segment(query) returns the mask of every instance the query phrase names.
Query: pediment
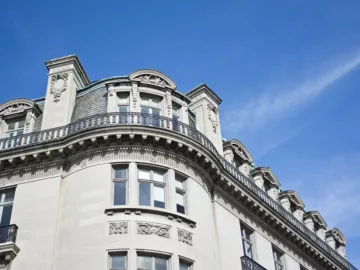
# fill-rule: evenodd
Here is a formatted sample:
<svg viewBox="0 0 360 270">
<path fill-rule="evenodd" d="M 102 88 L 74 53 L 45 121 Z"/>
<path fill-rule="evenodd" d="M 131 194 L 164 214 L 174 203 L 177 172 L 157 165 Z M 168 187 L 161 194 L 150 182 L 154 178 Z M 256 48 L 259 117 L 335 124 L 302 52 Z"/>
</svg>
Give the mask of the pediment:
<svg viewBox="0 0 360 270">
<path fill-rule="evenodd" d="M 162 73 L 158 71 L 147 69 L 143 69 L 145 70 L 140 70 L 133 73 L 129 75 L 130 80 L 138 81 L 142 83 L 147 84 L 155 85 L 161 87 L 167 87 L 172 89 L 176 89 L 176 85 L 169 77 Z"/>
<path fill-rule="evenodd" d="M 346 243 L 346 240 L 344 236 L 338 228 L 334 227 L 335 228 L 329 229 L 330 230 L 326 231 L 326 235 L 327 237 L 331 235 L 334 237 L 335 241 L 337 241 L 340 245 L 344 245 L 345 247 Z"/>
<path fill-rule="evenodd" d="M 280 183 L 277 179 L 276 177 L 272 172 L 270 168 L 262 167 L 258 167 L 253 170 L 252 174 L 259 173 L 261 173 L 265 179 L 266 180 L 272 185 L 274 185 L 278 187 L 280 187 L 281 184 Z"/>
<path fill-rule="evenodd" d="M 304 217 L 308 216 L 312 216 L 311 217 L 315 223 L 316 223 L 321 227 L 326 228 L 327 226 L 327 224 L 321 215 L 318 211 L 309 211 L 305 213 Z"/>
<path fill-rule="evenodd" d="M 298 195 L 296 191 L 290 190 L 286 191 L 284 191 L 280 193 L 279 198 L 287 196 L 291 202 L 302 209 L 306 208 L 305 207 L 305 205 Z"/>
<path fill-rule="evenodd" d="M 27 99 L 16 99 L 7 102 L 1 105 L 0 106 L 0 116 L 8 116 L 22 114 L 26 112 L 26 110 L 32 109 L 34 108 L 38 109 L 38 108 L 35 102 L 31 100 Z"/>
<path fill-rule="evenodd" d="M 225 142 L 223 146 L 226 147 L 231 146 L 232 150 L 242 159 L 251 163 L 253 162 L 253 160 L 249 152 L 245 146 L 239 141 L 235 139 L 232 139 L 232 140 Z"/>
</svg>

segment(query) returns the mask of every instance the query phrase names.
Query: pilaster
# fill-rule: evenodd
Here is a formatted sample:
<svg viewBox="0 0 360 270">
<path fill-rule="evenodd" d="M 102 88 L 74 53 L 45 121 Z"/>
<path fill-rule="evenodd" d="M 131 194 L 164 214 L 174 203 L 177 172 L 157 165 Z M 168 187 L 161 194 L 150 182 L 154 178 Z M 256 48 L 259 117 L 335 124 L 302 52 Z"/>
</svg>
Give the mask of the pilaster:
<svg viewBox="0 0 360 270">
<path fill-rule="evenodd" d="M 314 222 L 311 217 L 306 217 L 304 221 L 304 223 L 307 228 L 313 232 L 314 232 Z"/>
<path fill-rule="evenodd" d="M 290 201 L 288 197 L 282 197 L 280 201 L 282 205 L 287 211 L 291 212 L 291 208 L 290 205 L 291 207 Z"/>
<path fill-rule="evenodd" d="M 326 242 L 331 248 L 335 249 L 335 239 L 333 235 L 328 235 L 326 238 Z"/>
<path fill-rule="evenodd" d="M 135 162 L 131 162 L 129 165 L 129 171 L 128 190 L 131 191 L 127 194 L 129 194 L 128 203 L 130 205 L 138 205 L 138 180 L 137 178 L 138 174 L 137 170 L 137 166 Z"/>
</svg>

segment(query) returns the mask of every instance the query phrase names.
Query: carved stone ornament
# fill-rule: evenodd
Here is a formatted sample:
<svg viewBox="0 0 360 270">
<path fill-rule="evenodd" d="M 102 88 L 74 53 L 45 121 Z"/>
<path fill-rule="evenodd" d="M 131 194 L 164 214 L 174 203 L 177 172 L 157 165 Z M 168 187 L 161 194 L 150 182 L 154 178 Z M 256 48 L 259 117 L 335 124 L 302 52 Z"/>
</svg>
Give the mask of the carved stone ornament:
<svg viewBox="0 0 360 270">
<path fill-rule="evenodd" d="M 67 87 L 68 75 L 68 73 L 59 73 L 61 74 L 52 75 L 51 80 L 50 92 L 54 97 L 54 102 L 59 103 L 62 92 L 66 91 Z"/>
<path fill-rule="evenodd" d="M 139 80 L 140 82 L 153 84 L 156 85 L 165 87 L 170 87 L 170 85 L 164 80 L 158 76 L 151 74 L 143 74 L 145 75 L 141 75 L 134 78 L 135 80 Z"/>
<path fill-rule="evenodd" d="M 208 107 L 208 117 L 212 125 L 213 130 L 216 134 L 217 130 L 218 124 L 217 116 L 218 112 L 217 108 L 213 105 L 212 104 L 208 104 L 207 109 Z"/>
<path fill-rule="evenodd" d="M 128 222 L 113 222 L 109 223 L 109 235 L 115 235 L 128 234 Z"/>
<path fill-rule="evenodd" d="M 151 235 L 155 235 L 166 238 L 170 238 L 170 230 L 171 226 L 162 224 L 152 223 L 142 222 L 138 222 L 137 225 L 137 232 L 138 234 Z"/>
<path fill-rule="evenodd" d="M 132 96 L 133 108 L 136 109 L 137 105 L 138 95 L 137 86 L 138 85 L 132 87 Z"/>
<path fill-rule="evenodd" d="M 26 104 L 21 104 L 22 103 L 18 104 L 14 104 L 4 109 L 0 112 L 0 115 L 8 115 L 12 114 L 19 113 L 23 112 L 28 109 L 31 108 L 30 106 Z"/>
<path fill-rule="evenodd" d="M 193 238 L 193 234 L 187 231 L 180 229 L 178 229 L 178 241 L 185 243 L 192 246 L 193 244 L 192 242 Z"/>
</svg>

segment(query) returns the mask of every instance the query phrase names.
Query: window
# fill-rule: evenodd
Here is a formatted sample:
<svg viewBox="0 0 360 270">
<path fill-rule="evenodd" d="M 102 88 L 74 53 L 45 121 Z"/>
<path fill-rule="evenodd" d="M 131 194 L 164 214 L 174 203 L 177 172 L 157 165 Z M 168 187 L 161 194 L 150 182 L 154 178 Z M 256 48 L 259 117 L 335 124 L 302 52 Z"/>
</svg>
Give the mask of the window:
<svg viewBox="0 0 360 270">
<path fill-rule="evenodd" d="M 176 198 L 176 208 L 178 213 L 186 214 L 185 213 L 185 178 L 177 174 L 175 176 Z"/>
<path fill-rule="evenodd" d="M 113 201 L 114 205 L 126 205 L 127 201 L 126 197 L 126 191 L 128 175 L 128 170 L 126 166 L 119 166 L 113 168 L 113 196 L 114 200 Z"/>
<path fill-rule="evenodd" d="M 182 270 L 190 270 L 194 269 L 192 267 L 193 264 L 189 262 L 182 259 L 180 259 L 179 264 L 179 269 Z"/>
<path fill-rule="evenodd" d="M 139 191 L 139 204 L 146 206 L 152 206 L 160 208 L 165 208 L 165 173 L 159 170 L 155 170 L 143 168 L 138 169 Z"/>
<path fill-rule="evenodd" d="M 8 137 L 12 137 L 20 135 L 23 135 L 24 131 L 25 121 L 24 119 L 15 119 L 6 121 L 7 123 L 7 129 L 5 133 L 5 136 Z"/>
<path fill-rule="evenodd" d="M 253 252 L 253 244 L 252 237 L 253 231 L 249 229 L 249 228 L 242 224 L 240 224 L 241 229 L 241 233 L 243 248 L 244 255 L 252 259 L 254 259 Z"/>
<path fill-rule="evenodd" d="M 127 119 L 128 119 L 127 113 L 129 112 L 129 93 L 118 93 L 118 103 L 119 121 L 121 123 L 127 123 Z"/>
<path fill-rule="evenodd" d="M 181 106 L 178 105 L 174 103 L 172 105 L 172 116 L 173 130 L 175 131 L 179 131 L 180 125 L 179 127 L 180 110 Z"/>
<path fill-rule="evenodd" d="M 160 109 L 161 100 L 160 98 L 153 96 L 148 96 L 145 95 L 141 96 L 141 123 L 147 125 L 160 126 L 160 117 L 161 107 Z"/>
<path fill-rule="evenodd" d="M 196 129 L 196 117 L 194 113 L 192 113 L 189 109 L 189 125 L 195 129 Z"/>
<path fill-rule="evenodd" d="M 169 263 L 167 258 L 166 257 L 158 256 L 154 256 L 138 255 L 137 266 L 138 264 L 137 269 L 140 270 L 168 270 L 168 265 Z"/>
<path fill-rule="evenodd" d="M 5 190 L 0 192 L 0 226 L 6 226 L 10 225 L 12 211 L 14 198 L 15 194 L 15 189 L 10 189 L 12 190 Z"/>
<path fill-rule="evenodd" d="M 109 266 L 109 270 L 126 270 L 127 268 L 127 258 L 126 253 L 114 253 L 110 254 Z"/>
<path fill-rule="evenodd" d="M 283 262 L 283 257 L 284 253 L 275 247 L 273 245 L 273 255 L 275 267 L 275 270 L 284 270 L 285 268 Z"/>
</svg>

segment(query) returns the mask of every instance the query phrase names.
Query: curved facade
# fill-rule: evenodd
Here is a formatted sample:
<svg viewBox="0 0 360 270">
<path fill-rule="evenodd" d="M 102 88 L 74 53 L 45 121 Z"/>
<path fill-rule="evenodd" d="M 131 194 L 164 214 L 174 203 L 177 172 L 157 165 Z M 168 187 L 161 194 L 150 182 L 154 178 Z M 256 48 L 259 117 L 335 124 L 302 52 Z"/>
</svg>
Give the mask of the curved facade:
<svg viewBox="0 0 360 270">
<path fill-rule="evenodd" d="M 0 205 L 0 268 L 15 270 L 115 269 L 188 270 L 251 269 L 292 270 L 315 269 L 357 269 L 346 260 L 345 246 L 347 242 L 338 228 L 329 229 L 318 211 L 305 211 L 305 204 L 295 191 L 280 191 L 280 183 L 270 168 L 256 167 L 250 153 L 242 143 L 234 139 L 223 143 L 219 118 L 220 99 L 205 83 L 184 94 L 177 91 L 175 83 L 163 73 L 152 70 L 139 70 L 127 76 L 104 79 L 91 83 L 76 56 L 68 56 L 47 62 L 48 84 L 45 97 L 37 100 L 18 99 L 7 102 L 0 106 L 0 180 L 1 190 Z"/>
</svg>

